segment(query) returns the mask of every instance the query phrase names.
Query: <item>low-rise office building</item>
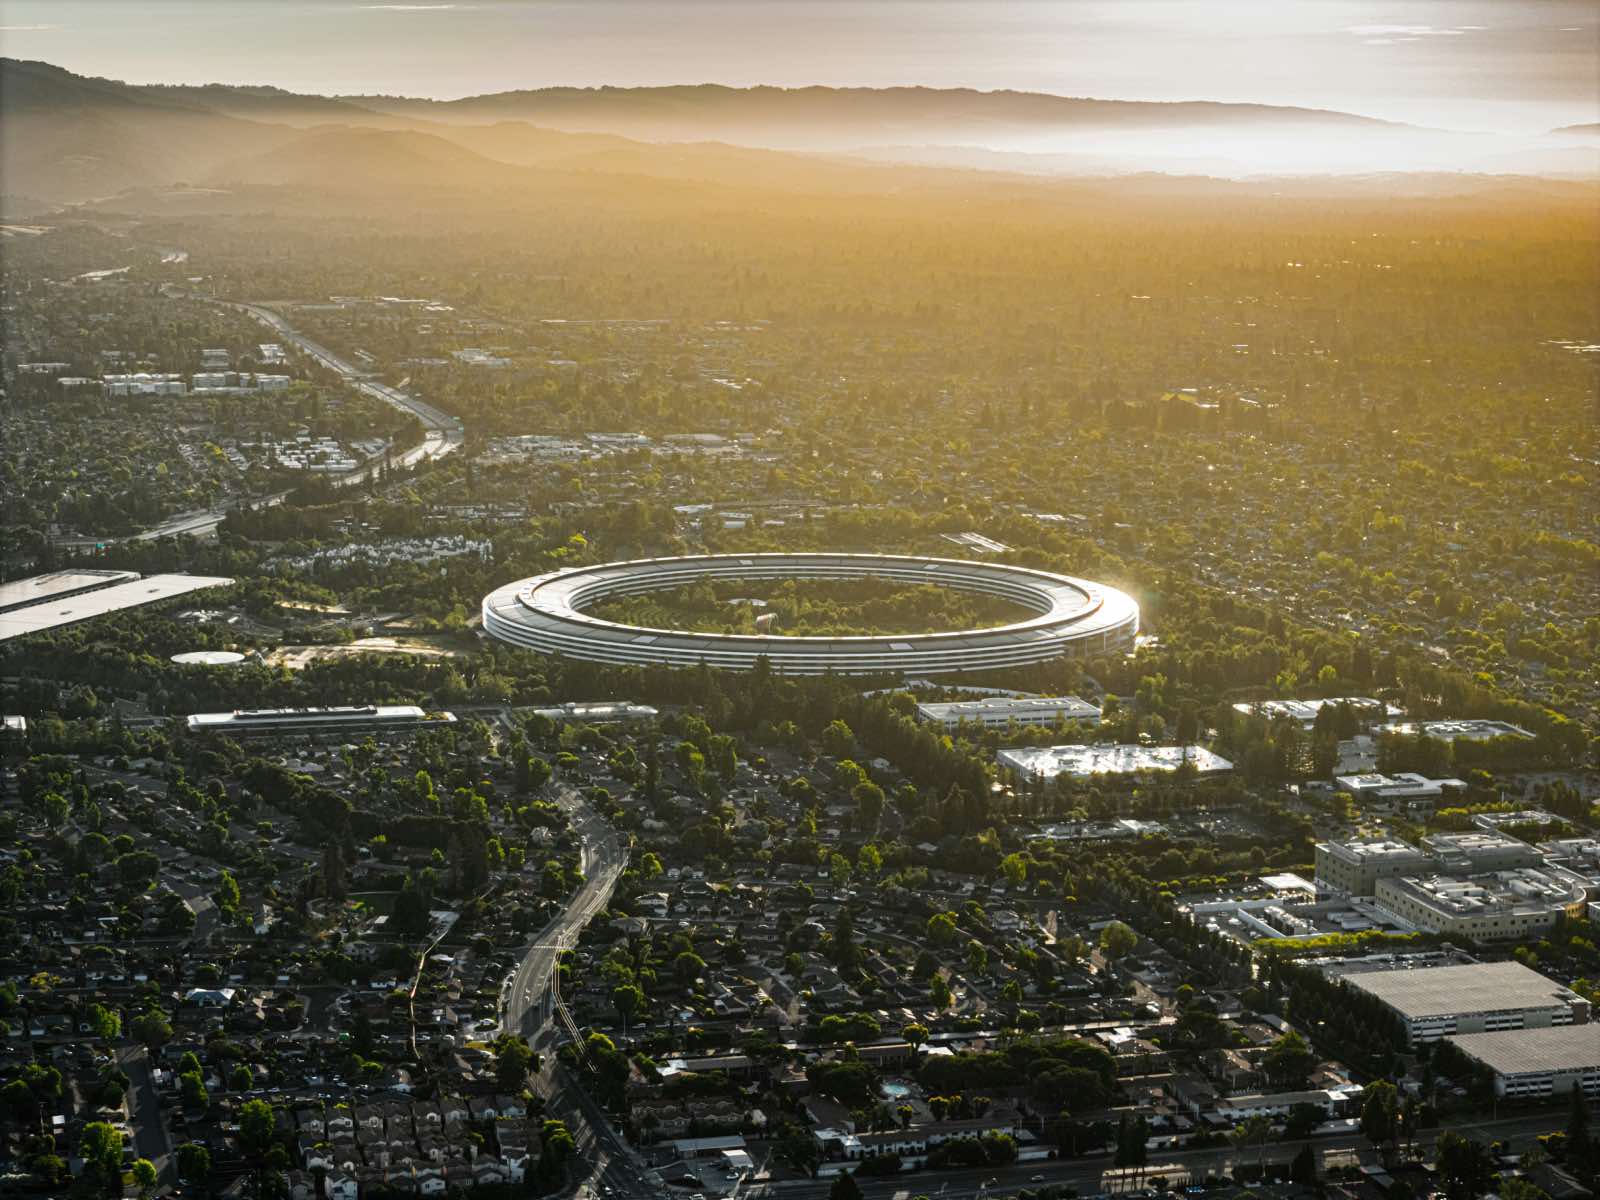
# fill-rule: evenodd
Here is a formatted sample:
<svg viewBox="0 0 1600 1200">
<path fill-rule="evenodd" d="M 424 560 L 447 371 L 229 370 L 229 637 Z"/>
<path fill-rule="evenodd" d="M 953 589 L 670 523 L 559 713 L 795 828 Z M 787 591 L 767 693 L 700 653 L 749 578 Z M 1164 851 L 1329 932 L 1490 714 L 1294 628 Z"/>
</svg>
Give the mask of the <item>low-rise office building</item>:
<svg viewBox="0 0 1600 1200">
<path fill-rule="evenodd" d="M 1379 879 L 1373 896 L 1377 906 L 1408 926 L 1449 937 L 1489 942 L 1532 937 L 1551 929 L 1563 916 L 1583 917 L 1589 894 L 1582 878 L 1559 868 L 1522 868 L 1474 875 L 1419 875 Z"/>
<path fill-rule="evenodd" d="M 1401 772 L 1391 776 L 1375 773 L 1342 774 L 1335 777 L 1336 786 L 1363 803 L 1395 811 L 1425 809 L 1430 814 L 1447 791 L 1465 791 L 1467 784 L 1456 778 L 1430 779 L 1417 773 Z"/>
<path fill-rule="evenodd" d="M 106 397 L 121 397 L 141 395 L 161 395 L 182 396 L 186 394 L 186 385 L 181 375 L 139 372 L 131 374 L 111 374 L 101 377 Z"/>
<path fill-rule="evenodd" d="M 1475 874 L 1542 865 L 1544 855 L 1536 848 L 1526 842 L 1492 831 L 1436 834 L 1423 839 L 1423 846 L 1434 858 L 1442 872 L 1453 874 Z"/>
<path fill-rule="evenodd" d="M 599 702 L 568 702 L 555 706 L 536 707 L 529 710 L 530 714 L 558 722 L 593 724 L 610 724 L 651 721 L 659 717 L 659 711 L 651 706 L 622 701 L 603 701 Z"/>
<path fill-rule="evenodd" d="M 1379 879 L 1418 873 L 1432 865 L 1428 855 L 1418 848 L 1397 840 L 1372 840 L 1344 843 L 1330 841 L 1317 844 L 1315 848 L 1315 879 L 1319 891 L 1333 891 L 1353 896 L 1372 896 Z"/>
<path fill-rule="evenodd" d="M 367 705 L 325 708 L 240 710 L 224 713 L 191 714 L 187 719 L 188 732 L 199 734 L 222 734 L 232 737 L 282 736 L 300 734 L 375 735 L 411 733 L 421 729 L 453 724 L 457 720 L 453 713 L 436 711 L 430 712 L 413 705 L 397 706 Z"/>
<path fill-rule="evenodd" d="M 1401 716 L 1403 711 L 1371 697 L 1338 697 L 1334 698 L 1301 700 L 1289 699 L 1276 699 L 1237 703 L 1233 706 L 1236 711 L 1247 715 L 1258 713 L 1268 718 L 1289 717 L 1308 729 L 1314 726 L 1321 709 L 1347 705 L 1365 720 Z"/>
<path fill-rule="evenodd" d="M 1589 1097 L 1600 1097 L 1600 1030 L 1591 1024 L 1522 1029 L 1508 1032 L 1481 1033 L 1452 1036 L 1448 1041 L 1464 1054 L 1490 1071 L 1494 1075 L 1496 1095 L 1503 1097 L 1544 1097 L 1579 1090 Z"/>
<path fill-rule="evenodd" d="M 1061 775 L 1080 777 L 1137 773 L 1141 771 L 1174 772 L 1186 764 L 1200 775 L 1231 771 L 1233 763 L 1200 746 L 1147 746 L 1132 744 L 1112 745 L 1070 745 L 999 750 L 997 757 L 999 764 L 1027 778 L 1049 780 Z"/>
<path fill-rule="evenodd" d="M 1004 729 L 1013 725 L 1020 728 L 1029 726 L 1052 727 L 1059 722 L 1081 722 L 1098 725 L 1102 713 L 1099 708 L 1077 697 L 991 697 L 965 701 L 924 703 L 917 706 L 919 721 L 953 732 L 964 723 L 990 729 Z"/>
<path fill-rule="evenodd" d="M 1575 992 L 1515 961 L 1379 971 L 1345 976 L 1346 985 L 1380 1000 L 1399 1017 L 1407 1029 L 1408 1043 L 1416 1045 L 1459 1034 L 1496 1032 L 1588 1023 L 1590 1004 Z"/>
<path fill-rule="evenodd" d="M 1532 739 L 1534 735 L 1525 729 L 1503 721 L 1478 718 L 1404 722 L 1392 722 L 1381 727 L 1380 732 L 1396 733 L 1414 736 L 1420 734 L 1442 741 L 1486 741 L 1501 737 L 1516 737 Z"/>
</svg>

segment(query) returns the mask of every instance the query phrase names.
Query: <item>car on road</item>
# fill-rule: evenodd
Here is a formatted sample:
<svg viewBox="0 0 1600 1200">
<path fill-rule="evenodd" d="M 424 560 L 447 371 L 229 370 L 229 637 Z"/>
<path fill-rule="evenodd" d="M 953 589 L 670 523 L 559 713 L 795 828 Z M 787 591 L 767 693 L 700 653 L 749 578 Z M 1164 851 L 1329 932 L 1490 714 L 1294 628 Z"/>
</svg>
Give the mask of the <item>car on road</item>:
<svg viewBox="0 0 1600 1200">
<path fill-rule="evenodd" d="M 1041 1173 L 1039 1174 L 1035 1174 L 1030 1178 L 1030 1182 L 1039 1183 L 1045 1181 L 1045 1175 Z"/>
</svg>

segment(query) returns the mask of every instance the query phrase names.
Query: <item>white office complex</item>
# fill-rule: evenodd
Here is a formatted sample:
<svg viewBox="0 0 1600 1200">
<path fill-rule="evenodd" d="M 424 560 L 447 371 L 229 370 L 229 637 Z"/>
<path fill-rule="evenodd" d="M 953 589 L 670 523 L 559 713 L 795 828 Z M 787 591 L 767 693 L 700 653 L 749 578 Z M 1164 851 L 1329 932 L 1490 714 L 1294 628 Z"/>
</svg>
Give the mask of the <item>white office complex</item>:
<svg viewBox="0 0 1600 1200">
<path fill-rule="evenodd" d="M 1555 926 L 1565 916 L 1582 917 L 1587 905 L 1587 886 L 1581 878 L 1561 868 L 1520 867 L 1464 876 L 1433 874 L 1379 879 L 1372 896 L 1377 907 L 1413 928 L 1454 938 L 1486 942 L 1532 939 Z"/>
<path fill-rule="evenodd" d="M 108 397 L 121 397 L 146 395 L 163 396 L 182 396 L 186 394 L 187 388 L 182 376 L 169 373 L 151 373 L 142 372 L 130 374 L 111 374 L 102 376 L 103 393 Z"/>
<path fill-rule="evenodd" d="M 1243 714 L 1259 713 L 1267 718 L 1288 717 L 1308 728 L 1314 725 L 1320 710 L 1326 707 L 1350 706 L 1363 719 L 1401 716 L 1403 711 L 1372 697 L 1337 697 L 1322 699 L 1276 699 L 1235 703 L 1232 708 Z"/>
<path fill-rule="evenodd" d="M 1590 1024 L 1543 1027 L 1496 1033 L 1478 1033 L 1453 1036 L 1449 1040 L 1459 1050 L 1494 1074 L 1496 1094 L 1502 1097 L 1545 1097 L 1580 1090 L 1589 1097 L 1600 1097 L 1600 1027 Z"/>
<path fill-rule="evenodd" d="M 201 590 L 231 585 L 232 578 L 192 576 L 177 574 L 157 575 L 141 578 L 130 572 L 89 572 L 59 573 L 6 585 L 13 606 L 0 609 L 0 641 L 70 624 Z M 25 597 L 41 579 L 46 581 L 36 599 L 17 601 L 15 597 Z M 77 578 L 80 582 L 69 588 L 61 577 Z"/>
<path fill-rule="evenodd" d="M 1229 772 L 1233 764 L 1201 746 L 1147 746 L 1132 744 L 1110 745 L 1069 745 L 999 750 L 997 757 L 999 764 L 1031 779 L 1050 780 L 1062 775 L 1079 778 L 1101 775 L 1121 775 L 1145 771 L 1167 773 L 1176 771 L 1185 763 L 1201 775 Z"/>
<path fill-rule="evenodd" d="M 1333 891 L 1352 896 L 1372 896 L 1379 879 L 1419 873 L 1431 868 L 1432 860 L 1424 851 L 1398 840 L 1380 839 L 1345 843 L 1330 841 L 1315 845 L 1315 879 L 1319 891 Z"/>
<path fill-rule="evenodd" d="M 421 729 L 448 726 L 457 722 L 454 714 L 447 712 L 430 712 L 413 705 L 390 706 L 367 705 L 321 708 L 248 710 L 235 710 L 231 712 L 191 714 L 187 719 L 188 731 L 195 734 L 217 733 L 232 737 L 282 736 L 302 734 L 377 735 L 415 732 Z"/>
<path fill-rule="evenodd" d="M 1419 734 L 1442 741 L 1484 741 L 1502 737 L 1533 738 L 1533 734 L 1522 728 L 1503 721 L 1475 718 L 1465 719 L 1441 720 L 1390 723 L 1380 727 L 1380 732 L 1395 733 L 1411 736 Z"/>
<path fill-rule="evenodd" d="M 554 706 L 537 707 L 527 710 L 532 714 L 557 722 L 591 724 L 614 724 L 652 721 L 660 715 L 655 707 L 624 701 L 599 701 L 595 702 L 568 702 Z"/>
<path fill-rule="evenodd" d="M 774 553 L 711 555 L 629 561 L 571 569 L 509 583 L 486 597 L 482 606 L 484 631 L 497 639 L 553 655 L 589 661 L 632 665 L 709 666 L 748 672 L 764 661 L 774 673 L 796 675 L 873 675 L 942 674 L 1036 664 L 1064 657 L 1088 658 L 1131 651 L 1139 626 L 1139 608 L 1130 596 L 1106 585 L 1011 565 L 876 554 Z M 630 626 L 593 617 L 582 610 L 602 599 L 672 589 L 710 579 L 751 581 L 797 579 L 855 580 L 868 578 L 939 586 L 1009 599 L 1039 614 L 1026 620 L 991 628 L 923 634 L 839 637 L 706 633 Z"/>
<path fill-rule="evenodd" d="M 1451 1035 L 1586 1024 L 1591 1007 L 1579 994 L 1519 963 L 1510 961 L 1383 971 L 1345 976 L 1346 985 L 1380 1000 L 1405 1023 L 1409 1044 L 1432 1042 Z M 1591 1031 L 1600 1041 L 1600 1031 Z"/>
<path fill-rule="evenodd" d="M 139 579 L 137 572 L 116 570 L 63 570 L 0 583 L 0 614 L 50 601 L 58 601 Z"/>
<path fill-rule="evenodd" d="M 938 726 L 948 732 L 954 732 L 964 723 L 989 729 L 1036 726 L 1049 728 L 1060 722 L 1100 723 L 1100 709 L 1077 697 L 992 697 L 976 700 L 924 703 L 917 705 L 918 717 L 922 722 Z"/>
</svg>

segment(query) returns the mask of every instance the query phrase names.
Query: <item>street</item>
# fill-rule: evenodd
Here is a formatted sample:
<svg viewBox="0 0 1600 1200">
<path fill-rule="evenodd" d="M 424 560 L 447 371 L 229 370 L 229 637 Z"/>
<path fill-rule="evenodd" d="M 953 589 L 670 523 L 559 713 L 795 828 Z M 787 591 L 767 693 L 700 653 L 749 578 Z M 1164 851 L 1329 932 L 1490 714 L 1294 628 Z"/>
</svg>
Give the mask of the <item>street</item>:
<svg viewBox="0 0 1600 1200">
<path fill-rule="evenodd" d="M 374 478 L 385 463 L 396 468 L 409 468 L 455 451 L 465 442 L 462 422 L 404 391 L 369 378 L 369 373 L 298 332 L 279 314 L 258 304 L 219 300 L 214 302 L 246 313 L 315 360 L 340 375 L 356 389 L 416 417 L 424 429 L 423 441 L 400 454 L 380 457 L 352 471 L 328 477 L 334 487 L 349 487 Z M 180 536 L 206 536 L 213 533 L 237 502 L 232 502 L 215 507 L 176 514 L 134 536 L 132 540 L 141 541 Z M 280 504 L 287 491 L 249 501 L 252 508 Z"/>
</svg>

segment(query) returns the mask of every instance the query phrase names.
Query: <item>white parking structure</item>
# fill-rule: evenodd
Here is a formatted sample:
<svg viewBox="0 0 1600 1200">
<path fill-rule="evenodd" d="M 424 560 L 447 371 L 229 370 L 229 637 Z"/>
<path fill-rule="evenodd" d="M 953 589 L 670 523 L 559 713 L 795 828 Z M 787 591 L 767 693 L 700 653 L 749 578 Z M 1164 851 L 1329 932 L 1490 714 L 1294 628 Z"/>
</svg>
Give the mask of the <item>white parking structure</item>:
<svg viewBox="0 0 1600 1200">
<path fill-rule="evenodd" d="M 748 672 L 764 659 L 775 674 L 891 675 L 968 672 L 1034 664 L 1064 657 L 1088 658 L 1131 651 L 1139 628 L 1139 607 L 1131 596 L 1101 583 L 1006 564 L 894 555 L 831 553 L 758 553 L 691 556 L 627 561 L 565 570 L 510 583 L 487 596 L 482 605 L 483 626 L 491 637 L 549 654 L 589 661 L 631 665 L 708 666 Z M 598 619 L 583 610 L 604 598 L 667 590 L 709 579 L 763 580 L 788 579 L 852 580 L 865 578 L 940 586 L 1008 599 L 1038 614 L 1026 620 L 982 629 L 917 634 L 836 637 L 708 633 L 634 626 Z"/>
</svg>

